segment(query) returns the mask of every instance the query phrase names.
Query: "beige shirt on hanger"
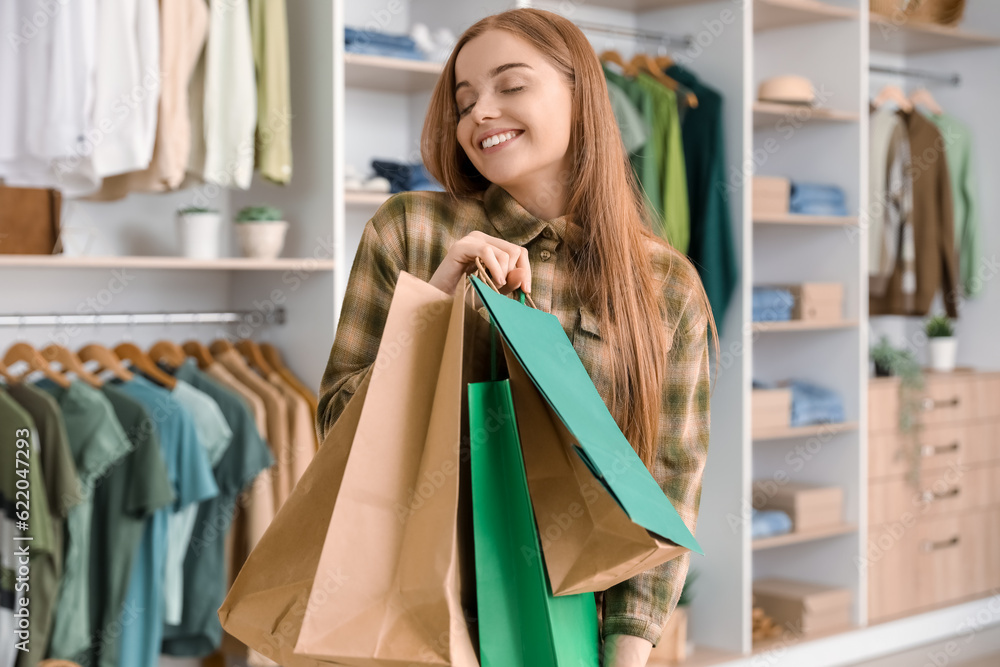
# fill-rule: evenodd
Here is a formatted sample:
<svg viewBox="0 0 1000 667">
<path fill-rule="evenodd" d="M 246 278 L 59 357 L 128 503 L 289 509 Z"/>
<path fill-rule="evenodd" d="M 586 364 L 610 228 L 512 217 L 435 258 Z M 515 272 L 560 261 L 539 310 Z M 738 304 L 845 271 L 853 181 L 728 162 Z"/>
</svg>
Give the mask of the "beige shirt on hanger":
<svg viewBox="0 0 1000 667">
<path fill-rule="evenodd" d="M 266 442 L 267 436 L 266 410 L 262 399 L 240 382 L 221 364 L 215 363 L 203 370 L 208 374 L 235 392 L 247 401 L 250 405 L 259 434 Z"/>
<path fill-rule="evenodd" d="M 285 471 L 290 464 L 291 452 L 290 433 L 287 404 L 281 392 L 253 371 L 236 349 L 231 349 L 221 353 L 214 354 L 214 358 L 235 376 L 237 380 L 244 384 L 263 400 L 267 414 L 268 440 L 272 448 L 272 452 L 277 464 L 272 468 L 274 487 L 275 511 L 279 510 L 289 494 L 288 475 Z"/>
<path fill-rule="evenodd" d="M 273 372 L 267 376 L 267 380 L 281 392 L 287 404 L 290 431 L 289 436 L 291 446 L 289 464 L 286 468 L 289 493 L 295 485 L 305 471 L 312 459 L 315 452 L 315 440 L 312 416 L 308 403 L 294 388 L 277 373 Z"/>
</svg>

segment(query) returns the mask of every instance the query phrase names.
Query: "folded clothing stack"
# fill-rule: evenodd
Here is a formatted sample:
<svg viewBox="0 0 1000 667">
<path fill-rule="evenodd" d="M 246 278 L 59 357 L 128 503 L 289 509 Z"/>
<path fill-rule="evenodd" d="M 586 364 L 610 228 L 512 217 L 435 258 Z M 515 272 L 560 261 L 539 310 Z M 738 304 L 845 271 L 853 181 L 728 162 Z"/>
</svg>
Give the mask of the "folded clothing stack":
<svg viewBox="0 0 1000 667">
<path fill-rule="evenodd" d="M 377 175 L 388 180 L 391 185 L 391 193 L 417 190 L 444 191 L 443 187 L 430 177 L 422 163 L 418 162 L 410 164 L 384 160 L 373 160 L 371 164 L 373 169 Z"/>
<path fill-rule="evenodd" d="M 753 539 L 768 537 L 785 534 L 791 532 L 793 525 L 791 518 L 787 513 L 781 510 L 759 510 L 753 507 L 752 512 L 752 521 L 751 530 Z"/>
<path fill-rule="evenodd" d="M 753 290 L 753 322 L 776 321 L 786 321 L 791 319 L 792 309 L 794 302 L 793 294 L 788 289 L 756 287 Z"/>
<path fill-rule="evenodd" d="M 839 394 L 832 390 L 809 383 L 797 380 L 792 380 L 789 385 L 792 392 L 791 419 L 791 426 L 795 427 L 813 424 L 832 423 L 839 423 L 845 421 L 843 402 Z"/>
<path fill-rule="evenodd" d="M 842 188 L 834 185 L 792 182 L 789 209 L 791 213 L 805 215 L 847 216 L 848 212 L 846 204 L 846 196 Z"/>
<path fill-rule="evenodd" d="M 413 38 L 408 35 L 383 33 L 378 31 L 345 27 L 345 51 L 353 53 L 420 60 L 425 60 L 425 55 L 418 47 Z"/>
</svg>

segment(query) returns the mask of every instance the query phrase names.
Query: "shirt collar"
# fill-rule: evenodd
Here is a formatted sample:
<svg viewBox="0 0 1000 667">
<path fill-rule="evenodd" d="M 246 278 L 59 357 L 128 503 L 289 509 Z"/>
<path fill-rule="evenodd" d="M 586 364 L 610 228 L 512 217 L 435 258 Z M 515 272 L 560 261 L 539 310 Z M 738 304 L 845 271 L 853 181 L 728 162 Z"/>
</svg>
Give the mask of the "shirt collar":
<svg viewBox="0 0 1000 667">
<path fill-rule="evenodd" d="M 483 196 L 483 203 L 489 220 L 505 240 L 520 246 L 528 244 L 541 234 L 549 226 L 559 240 L 565 240 L 577 248 L 583 239 L 583 229 L 571 221 L 568 214 L 549 220 L 539 219 L 526 210 L 519 202 L 502 187 L 494 183 L 489 186 Z"/>
</svg>

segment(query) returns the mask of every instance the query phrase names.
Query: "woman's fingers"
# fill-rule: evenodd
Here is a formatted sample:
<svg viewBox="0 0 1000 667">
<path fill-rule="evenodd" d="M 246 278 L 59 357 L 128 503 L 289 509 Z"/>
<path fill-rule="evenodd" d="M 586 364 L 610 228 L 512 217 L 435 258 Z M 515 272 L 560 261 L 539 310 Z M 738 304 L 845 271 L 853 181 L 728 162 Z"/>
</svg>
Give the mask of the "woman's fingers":
<svg viewBox="0 0 1000 667">
<path fill-rule="evenodd" d="M 495 284 L 499 288 L 505 285 L 507 273 L 506 268 L 507 259 L 505 253 L 494 246 L 490 244 L 486 244 L 481 250 L 479 256 L 492 277 Z"/>
</svg>

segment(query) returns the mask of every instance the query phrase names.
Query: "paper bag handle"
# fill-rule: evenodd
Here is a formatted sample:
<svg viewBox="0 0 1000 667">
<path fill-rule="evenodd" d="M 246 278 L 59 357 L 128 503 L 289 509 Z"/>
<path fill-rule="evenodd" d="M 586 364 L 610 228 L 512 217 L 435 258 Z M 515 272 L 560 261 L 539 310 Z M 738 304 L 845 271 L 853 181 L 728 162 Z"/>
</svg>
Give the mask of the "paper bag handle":
<svg viewBox="0 0 1000 667">
<path fill-rule="evenodd" d="M 475 257 L 476 268 L 475 275 L 493 290 L 499 293 L 499 291 L 479 257 Z M 534 309 L 537 309 L 529 294 L 521 290 L 517 290 L 519 302 L 527 305 Z"/>
</svg>

